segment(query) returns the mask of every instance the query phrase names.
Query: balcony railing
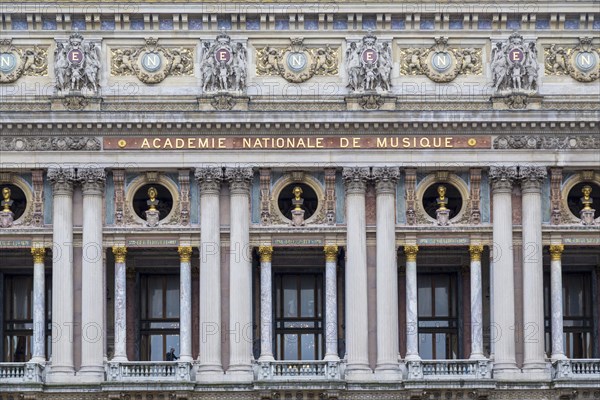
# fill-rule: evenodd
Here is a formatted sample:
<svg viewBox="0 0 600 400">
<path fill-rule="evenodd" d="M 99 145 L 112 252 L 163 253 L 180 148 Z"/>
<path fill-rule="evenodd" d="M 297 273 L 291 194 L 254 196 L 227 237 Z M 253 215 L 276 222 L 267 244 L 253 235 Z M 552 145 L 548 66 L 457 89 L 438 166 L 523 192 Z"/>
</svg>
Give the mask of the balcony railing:
<svg viewBox="0 0 600 400">
<path fill-rule="evenodd" d="M 558 360 L 553 363 L 553 375 L 555 379 L 589 379 L 600 380 L 600 359 L 569 359 L 567 360 Z"/>
<path fill-rule="evenodd" d="M 0 363 L 0 383 L 16 383 L 33 382 L 42 383 L 44 379 L 43 380 L 44 365 L 36 363 Z"/>
<path fill-rule="evenodd" d="M 481 379 L 491 379 L 491 366 L 489 360 L 431 360 L 407 361 L 408 375 L 408 380 L 436 380 Z"/>
<path fill-rule="evenodd" d="M 109 362 L 107 365 L 107 381 L 152 382 L 156 382 L 165 381 L 169 382 L 182 381 L 191 381 L 192 367 L 191 363 L 185 362 L 151 362 L 128 361 L 126 362 Z"/>
<path fill-rule="evenodd" d="M 331 380 L 342 380 L 342 365 L 340 361 L 272 361 L 268 362 L 259 362 L 255 371 L 257 381 L 279 381 L 302 380 L 312 380 L 316 379 Z"/>
</svg>

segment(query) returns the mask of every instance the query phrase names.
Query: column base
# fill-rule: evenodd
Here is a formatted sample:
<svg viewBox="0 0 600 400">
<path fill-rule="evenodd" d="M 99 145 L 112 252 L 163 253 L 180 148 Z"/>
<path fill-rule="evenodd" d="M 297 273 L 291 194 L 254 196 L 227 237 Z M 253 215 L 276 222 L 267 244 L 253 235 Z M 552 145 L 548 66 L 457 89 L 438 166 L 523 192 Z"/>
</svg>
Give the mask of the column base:
<svg viewBox="0 0 600 400">
<path fill-rule="evenodd" d="M 373 376 L 373 372 L 369 366 L 366 362 L 356 362 L 352 363 L 348 363 L 345 370 L 345 376 L 347 380 L 361 381 L 362 380 L 372 380 Z"/>
<path fill-rule="evenodd" d="M 386 381 L 396 381 L 401 380 L 402 376 L 399 363 L 397 364 L 385 364 L 377 365 L 374 372 L 377 380 Z"/>
<path fill-rule="evenodd" d="M 198 374 L 223 374 L 224 372 L 221 364 L 215 363 L 200 363 L 202 364 L 198 364 L 198 368 L 197 370 Z"/>
<path fill-rule="evenodd" d="M 82 366 L 80 370 L 76 374 L 78 382 L 90 383 L 95 382 L 100 382 L 104 381 L 104 377 L 105 373 L 104 367 L 98 366 Z"/>
<path fill-rule="evenodd" d="M 180 355 L 179 359 L 176 361 L 180 362 L 193 363 L 194 359 L 191 356 L 187 355 L 182 356 Z"/>
<path fill-rule="evenodd" d="M 112 362 L 127 362 L 129 361 L 127 357 L 128 356 L 122 356 L 116 355 L 109 361 Z"/>
<path fill-rule="evenodd" d="M 245 383 L 252 383 L 254 380 L 254 373 L 252 367 L 249 365 L 236 365 L 229 368 L 224 376 L 226 382 Z"/>
<path fill-rule="evenodd" d="M 340 359 L 338 355 L 336 354 L 326 354 L 323 360 L 324 361 L 331 361 L 336 362 L 340 361 Z"/>
<path fill-rule="evenodd" d="M 473 353 L 475 354 L 471 354 L 469 358 L 471 360 L 485 360 L 487 359 L 483 353 Z"/>
<path fill-rule="evenodd" d="M 46 359 L 43 357 L 36 357 L 34 356 L 27 362 L 31 363 L 42 364 L 42 365 L 46 364 Z"/>
<path fill-rule="evenodd" d="M 51 367 L 46 376 L 46 383 L 72 383 L 75 375 L 74 367 L 66 366 L 51 366 Z"/>
<path fill-rule="evenodd" d="M 522 371 L 525 379 L 535 381 L 551 381 L 551 364 L 543 362 L 532 363 L 524 364 Z"/>
<path fill-rule="evenodd" d="M 493 378 L 500 381 L 505 380 L 505 381 L 516 380 L 520 380 L 522 376 L 521 370 L 516 367 L 516 362 L 514 365 L 509 363 L 502 363 L 500 364 L 494 364 L 493 369 Z M 500 365 L 500 367 L 497 366 Z"/>
<path fill-rule="evenodd" d="M 420 361 L 422 360 L 420 356 L 417 354 L 406 354 L 405 359 L 406 362 L 411 361 Z"/>
<path fill-rule="evenodd" d="M 565 360 L 569 359 L 564 355 L 566 354 L 560 353 L 556 353 L 558 354 L 553 354 L 551 355 L 551 359 L 552 361 L 561 360 Z"/>
</svg>

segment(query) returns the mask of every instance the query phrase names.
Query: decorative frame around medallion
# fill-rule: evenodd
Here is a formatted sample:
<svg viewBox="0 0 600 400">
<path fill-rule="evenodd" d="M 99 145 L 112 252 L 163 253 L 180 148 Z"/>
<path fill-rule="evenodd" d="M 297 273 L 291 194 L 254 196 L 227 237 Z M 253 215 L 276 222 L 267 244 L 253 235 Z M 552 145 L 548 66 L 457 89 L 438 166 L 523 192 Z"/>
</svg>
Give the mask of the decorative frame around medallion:
<svg viewBox="0 0 600 400">
<path fill-rule="evenodd" d="M 24 192 L 26 204 L 25 209 L 21 216 L 13 221 L 12 226 L 23 225 L 30 225 L 33 221 L 33 208 L 34 196 L 32 187 L 21 177 L 18 174 L 9 172 L 2 172 L 0 175 L 0 191 L 4 185 L 10 184 L 16 186 Z"/>
<path fill-rule="evenodd" d="M 416 203 L 415 208 L 416 220 L 417 224 L 435 224 L 437 221 L 429 215 L 427 213 L 423 208 L 423 197 L 427 189 L 434 184 L 442 184 L 447 183 L 453 185 L 459 192 L 462 198 L 462 205 L 460 210 L 455 216 L 450 218 L 449 222 L 453 224 L 464 224 L 468 223 L 470 215 L 470 205 L 470 191 L 466 182 L 456 174 L 448 173 L 446 177 L 441 178 L 439 173 L 432 173 L 423 178 L 417 185 L 415 192 Z"/>
<path fill-rule="evenodd" d="M 293 222 L 282 214 L 279 208 L 278 201 L 281 192 L 289 185 L 296 183 L 303 183 L 312 188 L 315 192 L 318 202 L 317 207 L 313 215 L 305 220 L 305 225 L 314 224 L 322 224 L 326 223 L 325 208 L 325 188 L 316 178 L 307 173 L 299 172 L 294 172 L 285 174 L 274 183 L 271 190 L 271 196 L 270 201 L 271 205 L 272 225 L 282 224 L 289 225 Z"/>
<path fill-rule="evenodd" d="M 577 184 L 590 181 L 595 183 L 596 185 L 600 186 L 600 171 L 579 171 L 563 181 L 561 189 L 561 224 L 579 224 L 582 220 L 572 213 L 568 205 L 568 196 L 570 192 Z M 599 205 L 594 205 L 594 207 L 598 207 Z"/>
<path fill-rule="evenodd" d="M 157 173 L 147 173 L 134 178 L 125 188 L 125 209 L 126 215 L 125 220 L 127 225 L 135 224 L 136 225 L 145 225 L 146 221 L 138 216 L 135 211 L 133 205 L 134 196 L 139 189 L 145 185 L 150 184 L 156 184 L 161 185 L 169 191 L 173 200 L 173 204 L 170 213 L 164 218 L 159 221 L 158 227 L 165 225 L 176 225 L 180 223 L 180 214 L 181 206 L 180 202 L 179 189 L 176 182 L 172 181 L 169 177 L 159 173 L 151 179 L 150 177 Z"/>
</svg>

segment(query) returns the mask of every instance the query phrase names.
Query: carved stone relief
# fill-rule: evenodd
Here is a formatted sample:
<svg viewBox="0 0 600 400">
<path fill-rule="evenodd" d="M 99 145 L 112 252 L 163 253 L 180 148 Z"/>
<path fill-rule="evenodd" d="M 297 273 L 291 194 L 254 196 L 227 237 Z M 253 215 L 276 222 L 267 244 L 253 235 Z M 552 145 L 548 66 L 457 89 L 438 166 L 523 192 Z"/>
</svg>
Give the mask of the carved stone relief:
<svg viewBox="0 0 600 400">
<path fill-rule="evenodd" d="M 338 67 L 339 49 L 333 49 L 328 45 L 324 47 L 314 47 L 310 48 L 303 44 L 304 38 L 293 38 L 290 45 L 285 48 L 281 48 L 268 46 L 257 50 L 256 56 L 257 60 L 256 65 L 256 72 L 258 76 L 273 75 L 278 75 L 290 82 L 297 83 L 301 83 L 306 81 L 314 76 L 332 76 L 338 74 Z"/>
<path fill-rule="evenodd" d="M 137 48 L 116 48 L 111 50 L 111 76 L 127 76 L 134 75 L 141 81 L 148 84 L 153 84 L 161 82 L 168 76 L 189 76 L 193 75 L 193 62 L 194 56 L 193 49 L 181 47 L 169 48 L 158 45 L 158 39 L 152 38 L 146 38 L 144 46 Z"/>
<path fill-rule="evenodd" d="M 400 49 L 401 59 L 401 75 L 424 75 L 435 82 L 449 82 L 455 79 L 459 74 L 464 75 L 482 75 L 482 62 L 481 49 L 470 48 L 448 48 L 448 37 L 439 37 L 434 39 L 436 43 L 429 48 L 404 48 Z"/>
<path fill-rule="evenodd" d="M 345 63 L 346 70 L 348 77 L 348 82 L 347 86 L 354 92 L 373 91 L 379 90 L 383 91 L 387 91 L 391 89 L 391 82 L 392 60 L 390 42 L 378 42 L 376 37 L 371 34 L 367 34 L 360 42 L 355 41 L 349 42 L 346 52 Z"/>
<path fill-rule="evenodd" d="M 14 82 L 22 76 L 48 76 L 47 48 L 35 46 L 16 46 L 12 44 L 12 39 L 2 39 L 0 42 L 0 83 L 7 83 Z"/>
<path fill-rule="evenodd" d="M 202 80 L 202 88 L 204 92 L 235 91 L 239 92 L 245 90 L 247 82 L 247 52 L 245 44 L 241 42 L 233 43 L 228 35 L 223 33 L 218 36 L 214 42 L 206 41 L 202 43 L 202 52 L 200 65 L 200 69 Z"/>
<path fill-rule="evenodd" d="M 590 82 L 596 80 L 600 75 L 600 47 L 593 48 L 592 38 L 587 37 L 583 37 L 579 39 L 579 44 L 574 47 L 564 47 L 554 44 L 544 49 L 545 71 L 546 75 L 569 75 L 573 78 L 581 82 Z"/>
<path fill-rule="evenodd" d="M 529 95 L 534 94 L 538 88 L 538 67 L 536 43 L 532 40 L 526 42 L 521 35 L 515 32 L 505 41 L 497 41 L 492 43 L 492 54 L 491 67 L 493 83 L 493 89 L 496 94 L 505 95 L 515 93 L 523 93 Z"/>
<path fill-rule="evenodd" d="M 54 58 L 54 69 L 56 80 L 56 89 L 60 94 L 79 93 L 84 89 L 89 90 L 92 94 L 97 94 L 99 87 L 99 72 L 101 64 L 100 44 L 96 41 L 85 41 L 81 33 L 75 32 L 65 41 L 57 40 Z"/>
<path fill-rule="evenodd" d="M 0 151 L 67 151 L 97 151 L 101 149 L 100 139 L 93 137 L 82 137 L 61 136 L 57 137 L 4 137 L 0 138 Z"/>
<path fill-rule="evenodd" d="M 493 145 L 493 149 L 546 149 L 550 150 L 565 149 L 600 149 L 600 137 L 592 135 L 554 135 L 550 136 L 522 135 L 504 135 L 494 138 Z"/>
</svg>

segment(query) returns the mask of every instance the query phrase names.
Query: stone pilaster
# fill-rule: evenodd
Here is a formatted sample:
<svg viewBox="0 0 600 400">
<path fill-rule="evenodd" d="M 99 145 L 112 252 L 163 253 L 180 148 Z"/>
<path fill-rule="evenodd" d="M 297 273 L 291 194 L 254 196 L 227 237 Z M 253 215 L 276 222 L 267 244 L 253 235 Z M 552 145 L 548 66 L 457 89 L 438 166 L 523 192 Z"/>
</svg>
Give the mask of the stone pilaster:
<svg viewBox="0 0 600 400">
<path fill-rule="evenodd" d="M 325 245 L 324 250 L 326 263 L 325 268 L 325 355 L 324 359 L 327 361 L 339 361 L 338 348 L 338 343 L 337 292 L 337 268 L 338 246 L 334 245 Z"/>
<path fill-rule="evenodd" d="M 370 373 L 368 353 L 367 263 L 366 244 L 366 226 L 365 203 L 366 183 L 370 176 L 369 168 L 345 168 L 342 173 L 346 188 L 346 211 L 347 233 L 345 294 L 346 298 L 346 342 L 347 374 L 350 378 L 354 374 Z"/>
<path fill-rule="evenodd" d="M 251 255 L 249 246 L 250 200 L 250 185 L 253 175 L 252 168 L 238 167 L 225 169 L 225 177 L 229 183 L 230 189 L 230 290 L 230 298 L 230 362 L 228 374 L 237 374 L 238 378 L 245 381 L 254 379 L 251 365 L 253 341 L 252 333 L 253 329 L 252 322 L 252 301 L 251 292 L 252 286 Z"/>
<path fill-rule="evenodd" d="M 103 283 L 104 279 L 103 237 L 102 233 L 103 223 L 102 217 L 103 213 L 105 174 L 104 168 L 86 168 L 77 170 L 77 180 L 82 185 L 83 193 L 83 223 L 82 246 L 82 306 L 81 311 L 82 327 L 81 367 L 77 375 L 83 376 L 85 380 L 96 381 L 104 380 L 104 354 L 103 341 L 105 333 L 104 320 L 104 308 L 105 300 Z"/>
<path fill-rule="evenodd" d="M 75 179 L 75 171 L 71 168 L 52 168 L 48 170 L 47 177 L 53 188 L 53 264 L 52 271 L 53 275 L 52 284 L 52 339 L 53 343 L 52 347 L 51 368 L 47 378 L 48 382 L 70 382 L 74 374 L 73 345 L 73 220 L 72 212 L 73 186 Z"/>
<path fill-rule="evenodd" d="M 117 245 L 112 247 L 115 263 L 114 316 L 114 350 L 113 361 L 127 361 L 127 310 L 126 306 L 127 304 L 126 258 L 127 250 L 125 246 L 121 245 Z"/>
<path fill-rule="evenodd" d="M 551 358 L 554 360 L 567 359 L 564 353 L 563 334 L 563 315 L 562 270 L 562 262 L 561 260 L 564 249 L 564 244 L 552 244 L 549 249 L 551 256 L 551 283 L 550 287 L 551 309 Z"/>
<path fill-rule="evenodd" d="M 190 169 L 180 169 L 178 178 L 180 187 L 180 222 L 182 226 L 188 226 L 190 222 Z"/>
<path fill-rule="evenodd" d="M 407 225 L 416 225 L 416 200 L 417 202 L 415 191 L 416 193 L 416 168 L 405 168 L 405 189 L 406 211 L 406 221 Z"/>
<path fill-rule="evenodd" d="M 418 349 L 418 328 L 417 277 L 417 254 L 419 249 L 417 245 L 407 245 L 403 247 L 406 258 L 406 322 L 407 330 L 406 337 L 407 349 L 405 357 L 406 361 L 413 361 L 420 360 Z"/>
<path fill-rule="evenodd" d="M 191 269 L 191 258 L 193 250 L 191 246 L 178 246 L 178 252 L 180 259 L 180 353 L 179 360 L 182 362 L 192 362 L 192 292 Z"/>
<path fill-rule="evenodd" d="M 271 223 L 270 197 L 271 197 L 270 191 L 271 181 L 271 168 L 262 168 L 259 170 L 260 182 L 260 193 L 261 215 L 261 225 L 270 225 Z"/>
<path fill-rule="evenodd" d="M 44 363 L 46 360 L 45 349 L 46 337 L 45 332 L 46 328 L 45 305 L 45 258 L 46 250 L 42 245 L 31 247 L 31 253 L 33 257 L 34 270 L 33 277 L 33 327 L 32 350 L 32 355 L 31 362 Z"/>
<path fill-rule="evenodd" d="M 546 368 L 544 342 L 545 337 L 544 332 L 543 273 L 541 195 L 541 186 L 547 174 L 545 167 L 533 166 L 520 166 L 519 171 L 519 178 L 521 182 L 522 200 L 523 269 L 523 290 L 526 295 L 523 312 L 524 334 L 524 369 L 544 371 Z"/>
<path fill-rule="evenodd" d="M 335 168 L 324 168 L 325 176 L 325 204 L 326 220 L 328 225 L 334 225 L 336 221 L 336 199 L 335 192 L 336 170 Z"/>
<path fill-rule="evenodd" d="M 396 380 L 399 371 L 398 293 L 397 254 L 395 239 L 395 201 L 396 187 L 400 172 L 398 168 L 388 167 L 373 168 L 372 173 L 376 189 L 376 224 L 377 263 L 376 274 L 377 296 L 377 359 L 376 372 L 382 374 L 389 374 Z"/>
<path fill-rule="evenodd" d="M 499 167 L 491 167 L 489 173 L 492 183 L 493 207 L 493 253 L 494 265 L 492 271 L 493 308 L 492 337 L 496 339 L 494 343 L 494 364 L 495 376 L 501 379 L 516 371 L 515 344 L 514 285 L 513 244 L 512 217 L 512 188 L 513 182 L 517 177 L 517 168 L 510 166 L 501 166 Z"/>
<path fill-rule="evenodd" d="M 220 212 L 219 198 L 223 176 L 223 170 L 219 167 L 196 169 L 195 175 L 200 187 L 200 223 L 201 227 L 200 248 L 200 299 L 199 303 L 200 313 L 199 374 L 199 380 L 203 374 L 222 374 L 223 370 L 221 356 L 221 279 L 220 275 L 221 267 Z"/>
<path fill-rule="evenodd" d="M 122 169 L 113 169 L 112 172 L 113 176 L 114 190 L 114 221 L 115 225 L 120 226 L 124 225 L 125 221 L 125 171 Z"/>
<path fill-rule="evenodd" d="M 469 245 L 470 261 L 470 275 L 471 329 L 471 359 L 481 359 L 485 358 L 483 352 L 483 305 L 482 286 L 481 263 L 481 257 L 484 247 L 480 244 Z"/>
<path fill-rule="evenodd" d="M 260 259 L 260 315 L 261 351 L 259 361 L 274 361 L 272 348 L 273 334 L 273 323 L 272 319 L 273 309 L 273 305 L 272 294 L 273 290 L 272 283 L 272 271 L 271 267 L 273 248 L 272 246 L 260 246 L 258 252 Z"/>
</svg>

